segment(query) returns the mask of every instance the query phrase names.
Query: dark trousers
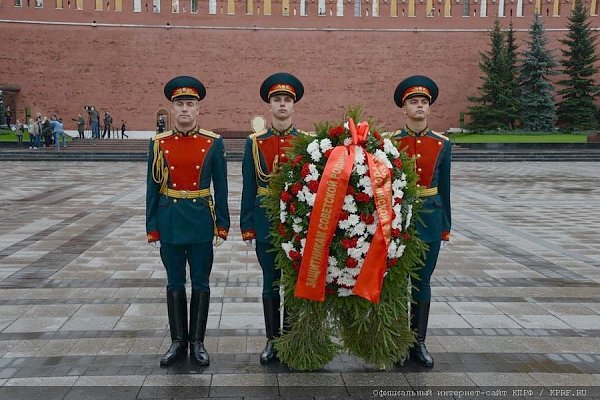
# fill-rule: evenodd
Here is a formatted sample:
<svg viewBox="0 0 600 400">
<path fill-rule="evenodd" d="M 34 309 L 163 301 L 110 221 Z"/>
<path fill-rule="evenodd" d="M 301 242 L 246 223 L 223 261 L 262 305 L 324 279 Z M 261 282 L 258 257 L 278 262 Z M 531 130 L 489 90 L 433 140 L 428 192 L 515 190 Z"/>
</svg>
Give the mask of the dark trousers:
<svg viewBox="0 0 600 400">
<path fill-rule="evenodd" d="M 279 280 L 281 276 L 281 270 L 275 268 L 275 252 L 273 252 L 273 246 L 269 243 L 256 241 L 256 252 L 263 274 L 263 283 L 262 298 L 265 299 L 272 298 L 279 295 L 279 285 L 274 285 L 274 282 Z"/>
<path fill-rule="evenodd" d="M 441 241 L 440 241 L 426 243 L 429 247 L 425 255 L 425 264 L 419 271 L 419 279 L 412 282 L 412 296 L 414 301 L 430 301 L 431 297 L 430 280 L 436 265 L 440 249 Z"/>
<path fill-rule="evenodd" d="M 107 134 L 107 138 L 110 138 L 111 132 L 111 125 L 105 123 L 103 132 L 102 137 L 103 139 Z"/>
<path fill-rule="evenodd" d="M 190 265 L 190 277 L 192 289 L 206 292 L 210 291 L 209 278 L 213 262 L 213 249 L 212 242 L 199 243 L 183 245 L 177 245 L 165 242 L 161 242 L 160 255 L 167 272 L 167 290 L 180 290 L 185 287 L 186 275 L 186 264 Z"/>
</svg>

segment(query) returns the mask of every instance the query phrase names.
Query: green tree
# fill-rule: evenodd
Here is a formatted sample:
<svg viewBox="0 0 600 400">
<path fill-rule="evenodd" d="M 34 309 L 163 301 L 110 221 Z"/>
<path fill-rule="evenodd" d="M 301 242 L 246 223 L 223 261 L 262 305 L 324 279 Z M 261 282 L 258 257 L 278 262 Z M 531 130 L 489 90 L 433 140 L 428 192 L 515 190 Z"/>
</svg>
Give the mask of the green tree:
<svg viewBox="0 0 600 400">
<path fill-rule="evenodd" d="M 600 87 L 595 84 L 593 75 L 599 71 L 595 64 L 599 59 L 595 46 L 597 37 L 593 34 L 583 1 L 577 1 L 569 20 L 567 37 L 559 41 L 567 47 L 561 50 L 563 58 L 560 63 L 567 78 L 558 82 L 563 88 L 557 93 L 563 97 L 558 105 L 557 112 L 559 125 L 569 129 L 585 130 L 597 128 L 598 124 L 596 117 L 597 109 L 593 101 L 600 91 Z"/>
<path fill-rule="evenodd" d="M 477 104 L 469 107 L 469 113 L 471 120 L 467 128 L 475 130 L 486 129 L 509 128 L 515 116 L 511 110 L 514 101 L 510 88 L 507 84 L 507 78 L 510 74 L 510 64 L 508 58 L 507 45 L 498 20 L 495 20 L 494 28 L 490 33 L 491 47 L 490 51 L 480 53 L 481 59 L 479 67 L 484 74 L 482 78 L 483 84 L 479 89 L 480 97 L 470 97 L 469 101 Z"/>
<path fill-rule="evenodd" d="M 518 47 L 516 43 L 515 31 L 511 20 L 509 27 L 506 33 L 506 62 L 507 62 L 504 81 L 506 85 L 507 92 L 510 93 L 511 101 L 506 104 L 506 110 L 508 121 L 508 127 L 513 128 L 519 115 L 520 104 L 517 100 L 520 94 L 520 89 L 517 77 L 518 77 Z"/>
<path fill-rule="evenodd" d="M 520 87 L 519 105 L 520 113 L 520 120 L 523 128 L 533 131 L 551 131 L 556 120 L 556 112 L 553 97 L 553 86 L 549 77 L 557 74 L 555 69 L 558 65 L 551 52 L 547 47 L 547 40 L 542 21 L 537 13 L 529 31 L 530 39 L 527 50 L 523 51 L 518 80 Z"/>
</svg>

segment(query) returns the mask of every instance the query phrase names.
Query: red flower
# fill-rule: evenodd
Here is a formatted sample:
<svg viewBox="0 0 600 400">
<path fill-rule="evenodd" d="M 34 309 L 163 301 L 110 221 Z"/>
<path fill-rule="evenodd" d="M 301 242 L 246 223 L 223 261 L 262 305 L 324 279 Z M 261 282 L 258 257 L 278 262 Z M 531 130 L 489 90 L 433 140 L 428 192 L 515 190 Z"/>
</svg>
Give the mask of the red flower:
<svg viewBox="0 0 600 400">
<path fill-rule="evenodd" d="M 303 239 L 302 235 L 298 234 L 295 234 L 294 237 L 294 241 L 299 242 L 297 243 L 301 242 L 302 237 Z"/>
<path fill-rule="evenodd" d="M 346 194 L 349 195 L 354 195 L 355 191 L 353 187 L 350 185 L 347 186 Z"/>
<path fill-rule="evenodd" d="M 368 203 L 370 200 L 371 199 L 369 195 L 363 192 L 361 192 L 355 194 L 355 200 L 358 202 Z"/>
<path fill-rule="evenodd" d="M 349 268 L 356 268 L 358 265 L 358 260 L 352 257 L 348 257 L 346 260 L 345 265 Z"/>
<path fill-rule="evenodd" d="M 397 228 L 393 228 L 395 229 L 392 229 L 391 233 L 393 237 L 400 237 L 401 233 L 401 230 Z"/>
<path fill-rule="evenodd" d="M 312 193 L 316 193 L 318 191 L 319 183 L 319 182 L 315 180 L 311 180 L 313 181 L 308 182 L 307 186 Z"/>
<path fill-rule="evenodd" d="M 338 137 L 344 134 L 345 132 L 345 131 L 344 127 L 340 126 L 336 126 L 338 127 L 331 128 L 328 133 L 328 136 L 333 137 Z"/>
<path fill-rule="evenodd" d="M 287 192 L 282 192 L 280 196 L 280 199 L 285 203 L 289 203 L 293 198 L 292 194 L 291 194 Z"/>
<path fill-rule="evenodd" d="M 296 214 L 296 203 L 292 202 L 294 203 L 291 203 L 289 207 L 290 211 L 290 213 L 295 214 Z"/>
<path fill-rule="evenodd" d="M 300 269 L 301 264 L 299 262 L 295 261 L 292 263 L 294 270 L 298 272 Z"/>
<path fill-rule="evenodd" d="M 367 214 L 363 213 L 360 215 L 360 219 L 366 224 L 369 225 L 373 223 L 374 221 L 374 216 L 371 214 Z"/>
<path fill-rule="evenodd" d="M 302 187 L 303 187 L 302 183 L 298 182 L 296 182 L 291 186 L 290 190 L 293 195 L 297 195 L 300 190 L 301 192 Z"/>
<path fill-rule="evenodd" d="M 352 237 L 354 238 L 343 239 L 341 240 L 341 244 L 344 249 L 346 249 L 353 248 L 357 246 L 358 238 L 356 237 Z"/>
<path fill-rule="evenodd" d="M 309 168 L 310 164 L 308 163 L 306 163 L 302 166 L 301 171 L 301 175 L 304 179 L 308 174 L 309 176 L 310 171 Z"/>
<path fill-rule="evenodd" d="M 390 268 L 396 266 L 398 262 L 398 259 L 396 258 L 392 259 L 388 259 L 387 264 L 389 269 Z"/>
<path fill-rule="evenodd" d="M 342 211 L 341 210 L 339 219 L 340 221 L 347 220 L 350 214 L 349 213 L 345 211 Z"/>
<path fill-rule="evenodd" d="M 383 139 L 380 134 L 376 131 L 374 132 L 373 133 L 374 136 L 380 144 L 383 144 Z"/>
<path fill-rule="evenodd" d="M 394 204 L 395 205 L 402 204 L 403 200 L 402 198 L 397 197 L 396 199 L 395 197 Z"/>
<path fill-rule="evenodd" d="M 324 156 L 327 158 L 329 158 L 330 155 L 333 150 L 333 148 L 331 148 L 329 149 L 324 152 Z"/>
<path fill-rule="evenodd" d="M 326 294 L 330 295 L 334 295 L 336 294 L 335 289 L 331 288 L 333 287 L 327 286 L 326 285 L 326 290 L 325 288 Z"/>
<path fill-rule="evenodd" d="M 402 235 L 402 239 L 406 241 L 410 240 L 411 239 L 411 235 L 409 233 L 405 233 Z"/>
<path fill-rule="evenodd" d="M 293 167 L 295 167 L 300 163 L 304 160 L 303 159 L 302 155 L 298 154 L 291 163 Z"/>
<path fill-rule="evenodd" d="M 295 261 L 297 261 L 301 259 L 301 256 L 299 252 L 295 250 L 291 250 L 289 254 L 291 259 Z"/>
<path fill-rule="evenodd" d="M 402 162 L 403 161 L 399 158 L 397 158 L 393 160 L 393 164 L 398 168 L 401 169 L 403 165 Z"/>
<path fill-rule="evenodd" d="M 285 227 L 286 226 L 281 223 L 279 223 L 278 227 L 278 231 L 281 236 L 285 238 L 287 238 L 288 234 L 285 228 Z"/>
</svg>

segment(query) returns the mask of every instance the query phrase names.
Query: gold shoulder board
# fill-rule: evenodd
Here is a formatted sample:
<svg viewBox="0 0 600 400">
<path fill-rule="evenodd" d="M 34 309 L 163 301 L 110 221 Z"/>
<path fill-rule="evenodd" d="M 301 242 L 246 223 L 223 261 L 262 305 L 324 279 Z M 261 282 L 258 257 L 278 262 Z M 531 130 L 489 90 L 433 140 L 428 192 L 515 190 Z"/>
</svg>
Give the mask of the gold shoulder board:
<svg viewBox="0 0 600 400">
<path fill-rule="evenodd" d="M 438 137 L 443 139 L 445 140 L 449 140 L 449 138 L 441 133 L 439 132 L 438 132 L 431 130 L 431 133 Z"/>
<path fill-rule="evenodd" d="M 203 134 L 204 135 L 211 137 L 215 139 L 217 139 L 221 137 L 220 135 L 208 130 L 203 129 L 199 129 L 199 132 Z"/>
<path fill-rule="evenodd" d="M 155 140 L 164 138 L 169 136 L 173 134 L 174 131 L 172 130 L 170 131 L 165 132 L 158 134 L 157 134 L 152 138 L 155 142 Z"/>
<path fill-rule="evenodd" d="M 386 139 L 392 139 L 394 135 L 395 135 L 397 131 L 385 131 L 387 132 L 383 132 L 380 134 L 382 138 Z"/>
<path fill-rule="evenodd" d="M 314 132 L 309 132 L 301 130 L 297 129 L 299 130 L 297 130 L 299 134 L 306 135 L 306 136 L 315 137 L 316 135 L 316 133 Z"/>
</svg>

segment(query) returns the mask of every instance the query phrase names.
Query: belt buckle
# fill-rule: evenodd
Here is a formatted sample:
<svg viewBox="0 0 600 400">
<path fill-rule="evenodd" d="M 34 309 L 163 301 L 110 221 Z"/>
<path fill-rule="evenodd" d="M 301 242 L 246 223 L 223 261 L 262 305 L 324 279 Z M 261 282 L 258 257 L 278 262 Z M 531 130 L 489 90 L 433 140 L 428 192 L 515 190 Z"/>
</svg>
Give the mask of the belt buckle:
<svg viewBox="0 0 600 400">
<path fill-rule="evenodd" d="M 179 193 L 181 194 L 181 198 L 183 199 L 187 199 L 188 197 L 188 192 L 187 190 L 183 190 Z"/>
</svg>

